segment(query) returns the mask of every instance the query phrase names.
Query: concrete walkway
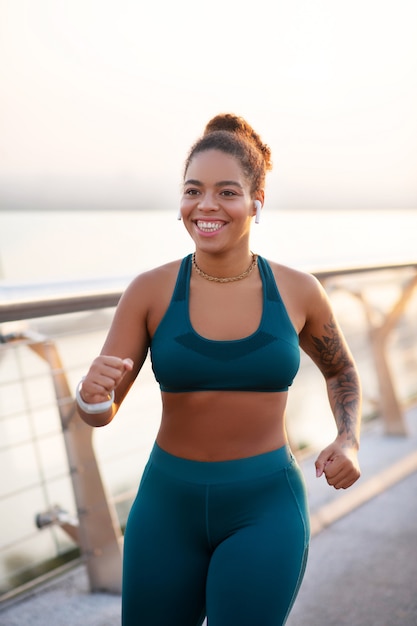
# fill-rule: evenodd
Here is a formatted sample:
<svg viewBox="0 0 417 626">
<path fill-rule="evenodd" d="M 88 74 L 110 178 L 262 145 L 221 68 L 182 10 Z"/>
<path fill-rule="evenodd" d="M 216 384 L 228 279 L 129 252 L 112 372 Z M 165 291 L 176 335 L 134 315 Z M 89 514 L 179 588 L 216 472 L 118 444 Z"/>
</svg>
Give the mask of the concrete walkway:
<svg viewBox="0 0 417 626">
<path fill-rule="evenodd" d="M 362 479 L 348 491 L 336 491 L 328 487 L 324 479 L 315 479 L 313 456 L 301 461 L 309 492 L 313 534 L 308 565 L 303 585 L 286 626 L 417 626 L 417 406 L 407 412 L 408 437 L 384 437 L 380 423 L 375 423 L 362 434 L 361 457 Z M 0 626 L 116 626 L 120 624 L 120 597 L 102 594 L 89 594 L 85 569 L 79 566 L 53 579 L 0 606 Z"/>
</svg>

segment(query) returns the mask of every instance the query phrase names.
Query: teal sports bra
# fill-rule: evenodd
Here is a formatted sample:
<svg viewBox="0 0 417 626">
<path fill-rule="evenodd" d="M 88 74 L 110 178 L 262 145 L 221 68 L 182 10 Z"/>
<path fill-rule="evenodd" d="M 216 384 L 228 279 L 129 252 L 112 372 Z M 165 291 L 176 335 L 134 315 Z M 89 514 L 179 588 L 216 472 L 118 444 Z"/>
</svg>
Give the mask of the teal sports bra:
<svg viewBox="0 0 417 626">
<path fill-rule="evenodd" d="M 174 393 L 210 390 L 223 390 L 272 392 L 286 391 L 291 384 L 299 368 L 300 358 L 299 338 L 280 296 L 270 265 L 263 257 L 258 256 L 258 264 L 263 286 L 263 311 L 258 329 L 247 337 L 235 340 L 217 341 L 204 338 L 193 329 L 189 315 L 189 292 L 192 254 L 182 260 L 171 302 L 156 330 L 151 342 L 150 351 L 153 371 L 162 391 Z"/>
</svg>

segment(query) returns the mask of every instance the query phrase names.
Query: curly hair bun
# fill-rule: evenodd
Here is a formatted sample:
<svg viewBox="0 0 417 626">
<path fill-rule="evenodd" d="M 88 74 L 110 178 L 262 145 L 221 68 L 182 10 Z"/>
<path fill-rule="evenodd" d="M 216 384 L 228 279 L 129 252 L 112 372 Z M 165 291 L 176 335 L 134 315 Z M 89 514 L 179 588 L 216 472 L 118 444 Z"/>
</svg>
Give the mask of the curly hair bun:
<svg viewBox="0 0 417 626">
<path fill-rule="evenodd" d="M 214 132 L 223 131 L 239 135 L 244 139 L 248 141 L 260 151 L 263 157 L 266 169 L 267 170 L 272 169 L 271 152 L 270 147 L 263 143 L 259 135 L 254 130 L 250 124 L 243 118 L 234 114 L 227 113 L 223 114 L 219 114 L 212 118 L 207 124 L 204 131 L 204 137 Z"/>
<path fill-rule="evenodd" d="M 219 114 L 212 118 L 207 124 L 205 128 L 204 135 L 217 131 L 226 131 L 234 133 L 239 133 L 250 136 L 253 131 L 250 125 L 241 117 L 229 113 L 225 114 Z"/>
</svg>

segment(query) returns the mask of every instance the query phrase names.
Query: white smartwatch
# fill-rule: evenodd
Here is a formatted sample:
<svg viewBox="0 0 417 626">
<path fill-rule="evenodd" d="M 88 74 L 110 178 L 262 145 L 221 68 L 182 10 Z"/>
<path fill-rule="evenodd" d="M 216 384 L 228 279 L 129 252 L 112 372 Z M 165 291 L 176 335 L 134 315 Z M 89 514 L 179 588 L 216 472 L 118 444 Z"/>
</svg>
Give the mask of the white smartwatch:
<svg viewBox="0 0 417 626">
<path fill-rule="evenodd" d="M 85 378 L 84 376 L 76 387 L 76 391 L 75 395 L 76 401 L 78 405 L 85 413 L 92 414 L 97 414 L 102 413 L 110 409 L 113 403 L 114 399 L 114 390 L 112 390 L 107 401 L 98 403 L 88 403 L 83 400 L 81 396 L 81 392 L 82 384 Z"/>
</svg>

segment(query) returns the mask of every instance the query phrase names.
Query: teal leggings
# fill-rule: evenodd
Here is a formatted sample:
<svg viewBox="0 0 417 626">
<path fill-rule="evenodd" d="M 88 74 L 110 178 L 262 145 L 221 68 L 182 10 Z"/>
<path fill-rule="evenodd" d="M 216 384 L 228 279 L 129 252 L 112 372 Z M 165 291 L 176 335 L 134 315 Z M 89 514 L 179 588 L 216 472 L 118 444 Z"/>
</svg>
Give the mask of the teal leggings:
<svg viewBox="0 0 417 626">
<path fill-rule="evenodd" d="M 223 462 L 200 462 L 179 458 L 165 452 L 155 445 L 143 475 L 137 497 L 130 512 L 125 533 L 122 605 L 122 626 L 200 626 L 207 614 L 208 626 L 280 626 L 284 624 L 295 599 L 305 570 L 310 532 L 304 483 L 300 470 L 287 446 L 259 456 Z"/>
</svg>

